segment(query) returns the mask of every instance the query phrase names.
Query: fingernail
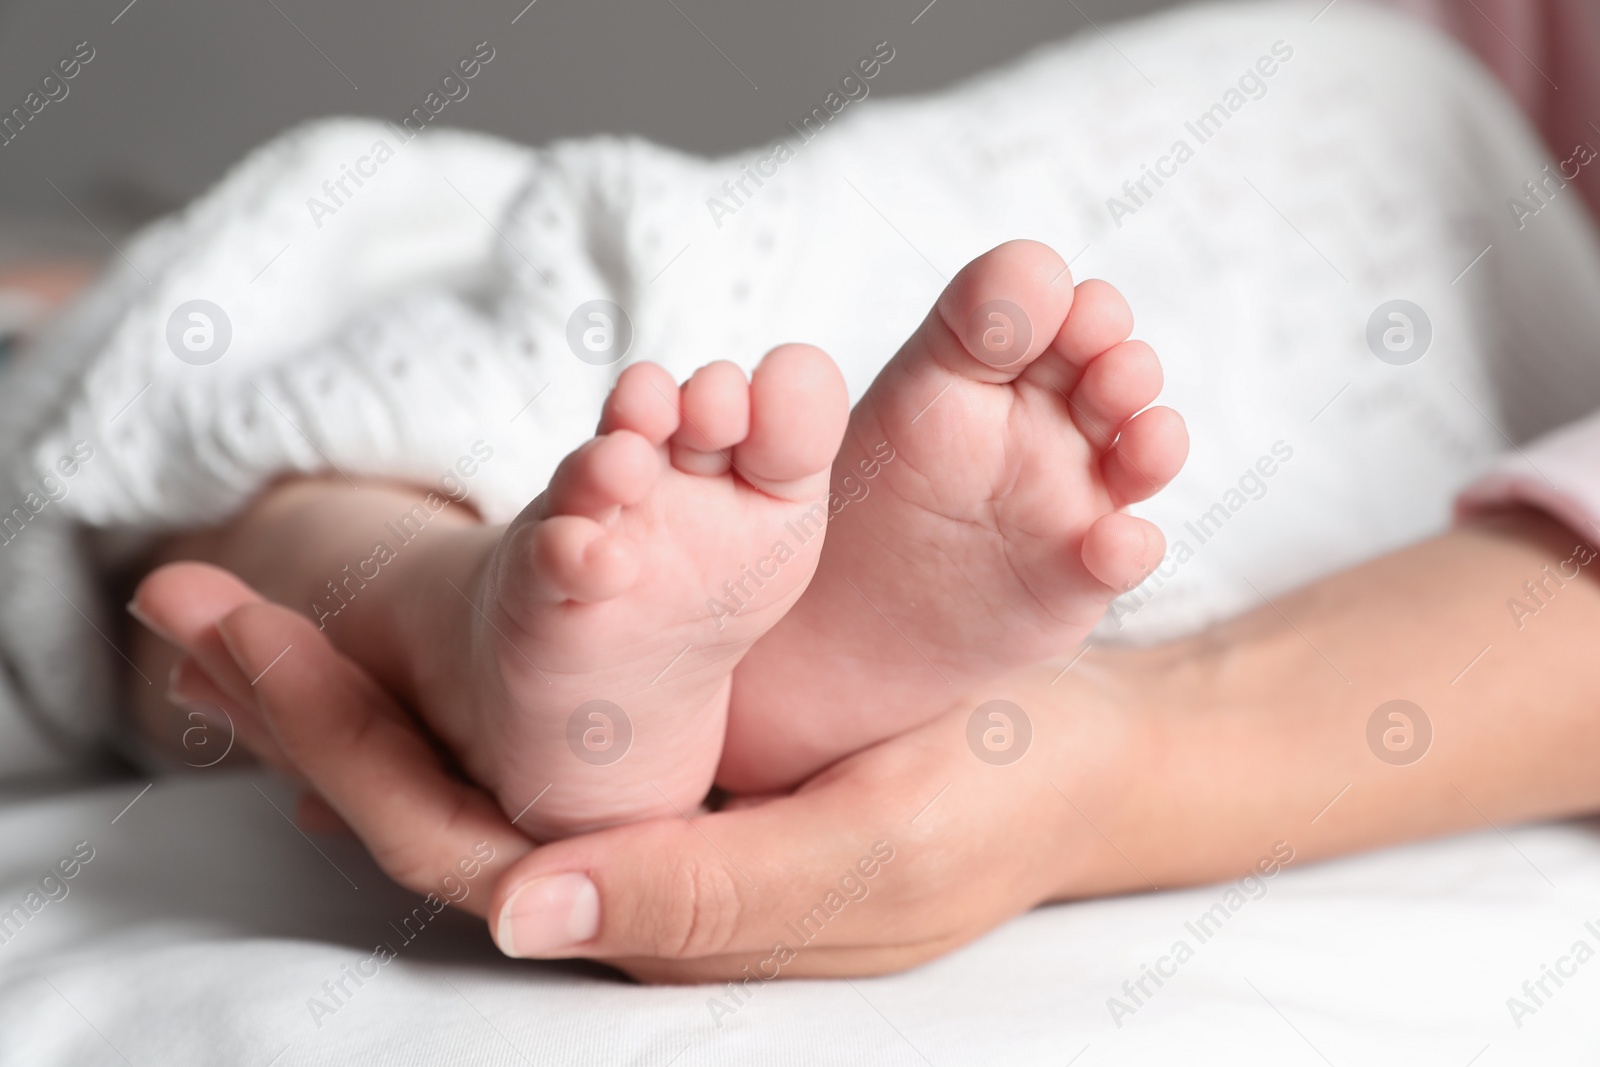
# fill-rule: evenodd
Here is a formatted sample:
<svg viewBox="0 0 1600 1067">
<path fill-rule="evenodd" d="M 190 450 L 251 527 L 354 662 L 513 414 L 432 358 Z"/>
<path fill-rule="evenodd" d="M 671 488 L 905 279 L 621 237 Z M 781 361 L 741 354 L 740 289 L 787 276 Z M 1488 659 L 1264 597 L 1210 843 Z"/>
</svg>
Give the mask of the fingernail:
<svg viewBox="0 0 1600 1067">
<path fill-rule="evenodd" d="M 189 711 L 199 707 L 202 699 L 200 695 L 187 691 L 183 681 L 188 675 L 184 668 L 187 660 L 179 660 L 170 671 L 167 679 L 166 700 Z"/>
<path fill-rule="evenodd" d="M 182 668 L 183 664 L 181 660 L 173 666 L 168 675 L 165 696 L 168 701 L 179 706 L 188 703 L 188 698 L 181 690 Z"/>
<path fill-rule="evenodd" d="M 153 622 L 138 608 L 136 601 L 130 600 L 125 606 L 125 610 L 138 622 L 166 641 L 175 645 L 180 644 L 173 636 L 164 629 Z"/>
<path fill-rule="evenodd" d="M 502 952 L 515 958 L 549 955 L 593 939 L 599 930 L 599 896 L 594 884 L 585 874 L 574 872 L 536 878 L 516 890 L 501 909 L 495 939 Z"/>
<path fill-rule="evenodd" d="M 216 623 L 217 632 L 224 646 L 237 667 L 248 673 L 249 669 L 247 661 L 242 655 L 226 625 L 227 619 L 225 618 Z"/>
</svg>

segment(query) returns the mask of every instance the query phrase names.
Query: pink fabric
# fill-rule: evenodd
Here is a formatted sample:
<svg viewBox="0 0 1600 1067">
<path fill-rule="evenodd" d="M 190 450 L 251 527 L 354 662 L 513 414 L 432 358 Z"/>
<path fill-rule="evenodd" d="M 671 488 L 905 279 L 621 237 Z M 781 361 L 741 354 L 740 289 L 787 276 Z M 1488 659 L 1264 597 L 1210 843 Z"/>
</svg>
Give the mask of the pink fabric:
<svg viewBox="0 0 1600 1067">
<path fill-rule="evenodd" d="M 1494 72 L 1531 120 L 1558 161 L 1569 158 L 1578 144 L 1600 146 L 1600 0 L 1389 0 L 1390 5 L 1432 22 L 1461 39 Z M 1547 435 L 1509 456 L 1458 498 L 1458 514 L 1467 515 L 1493 507 L 1520 504 L 1544 510 L 1586 538 L 1600 540 L 1600 416 L 1599 412 Z M 1574 180 L 1594 216 L 1600 220 L 1600 167 L 1585 167 Z"/>
<path fill-rule="evenodd" d="M 1495 73 L 1541 133 L 1557 159 L 1567 159 L 1579 143 L 1600 145 L 1600 30 L 1600 3 L 1595 0 L 1389 0 L 1390 5 L 1432 22 L 1459 38 Z M 1587 167 L 1575 180 L 1595 217 L 1600 218 L 1600 176 Z"/>
<path fill-rule="evenodd" d="M 1497 507 L 1523 505 L 1545 511 L 1588 540 L 1600 542 L 1600 412 L 1550 433 L 1507 458 L 1458 497 L 1457 514 L 1464 517 Z"/>
</svg>

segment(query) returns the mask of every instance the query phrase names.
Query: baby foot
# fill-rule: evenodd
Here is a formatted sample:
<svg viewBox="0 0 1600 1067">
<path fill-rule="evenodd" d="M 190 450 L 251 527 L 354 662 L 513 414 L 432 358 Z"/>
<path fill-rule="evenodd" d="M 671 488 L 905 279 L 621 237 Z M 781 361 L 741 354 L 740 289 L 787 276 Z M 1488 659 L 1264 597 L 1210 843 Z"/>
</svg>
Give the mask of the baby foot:
<svg viewBox="0 0 1600 1067">
<path fill-rule="evenodd" d="M 814 581 L 796 607 L 758 644 L 736 673 L 725 751 L 717 782 L 736 792 L 767 792 L 791 785 L 845 754 L 926 721 L 985 683 L 1013 669 L 1042 661 L 1083 640 L 1113 597 L 1140 581 L 1162 558 L 1165 539 L 1152 524 L 1117 510 L 1156 492 L 1175 475 L 1188 451 L 1181 417 L 1167 407 L 1144 410 L 1161 389 L 1161 367 L 1148 345 L 1127 339 L 1133 322 L 1124 299 L 1108 284 L 1091 280 L 1074 289 L 1065 262 L 1047 246 L 1019 240 L 997 247 L 964 268 L 854 410 L 834 471 L 827 542 Z"/>
<path fill-rule="evenodd" d="M 597 436 L 563 460 L 548 488 L 503 532 L 474 589 L 468 664 L 468 729 L 448 731 L 472 775 L 491 787 L 519 827 L 540 840 L 693 809 L 705 798 L 720 755 L 732 671 L 751 644 L 777 622 L 804 590 L 816 566 L 823 538 L 799 542 L 784 527 L 822 501 L 848 413 L 845 386 L 836 366 L 818 349 L 792 344 L 769 353 L 747 383 L 741 370 L 726 361 L 702 368 L 680 389 L 661 367 L 644 363 L 626 369 L 607 402 Z"/>
</svg>

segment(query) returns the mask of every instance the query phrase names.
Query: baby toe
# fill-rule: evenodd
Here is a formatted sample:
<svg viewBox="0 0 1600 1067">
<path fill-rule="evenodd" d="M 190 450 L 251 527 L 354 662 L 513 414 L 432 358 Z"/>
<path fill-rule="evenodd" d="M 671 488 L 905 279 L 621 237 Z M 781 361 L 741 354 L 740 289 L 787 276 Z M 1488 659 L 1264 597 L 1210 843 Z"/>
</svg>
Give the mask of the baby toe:
<svg viewBox="0 0 1600 1067">
<path fill-rule="evenodd" d="M 813 498 L 823 493 L 849 417 L 848 389 L 834 361 L 817 347 L 791 343 L 771 350 L 755 370 L 750 387 L 750 433 L 734 449 L 734 462 L 740 475 L 770 495 L 796 500 Z"/>
<path fill-rule="evenodd" d="M 1110 512 L 1092 524 L 1084 537 L 1081 554 L 1085 568 L 1117 596 L 1137 586 L 1160 563 L 1165 551 L 1165 539 L 1159 528 L 1149 521 L 1121 512 Z"/>
<path fill-rule="evenodd" d="M 591 440 L 567 456 L 558 467 L 541 501 L 540 516 L 577 515 L 598 519 L 618 507 L 635 504 L 644 499 L 656 482 L 661 466 L 658 451 L 643 436 L 630 430 L 618 430 Z"/>
<path fill-rule="evenodd" d="M 641 363 L 625 368 L 605 403 L 598 431 L 601 435 L 624 429 L 636 432 L 656 447 L 664 444 L 679 427 L 679 389 L 669 372 L 657 364 Z"/>
<path fill-rule="evenodd" d="M 1080 430 L 1091 443 L 1100 448 L 1108 447 L 1128 419 L 1148 405 L 1159 395 L 1163 382 L 1163 372 L 1154 350 L 1145 342 L 1134 340 L 1117 344 L 1089 363 L 1075 389 L 1071 391 L 1071 413 Z"/>
<path fill-rule="evenodd" d="M 1127 301 L 1115 287 L 1100 279 L 1089 279 L 1077 286 L 1071 308 L 1055 339 L 1054 350 L 1072 365 L 1081 367 L 1130 336 L 1133 328 L 1133 314 Z"/>
<path fill-rule="evenodd" d="M 616 597 L 633 585 L 641 569 L 638 550 L 625 536 L 611 532 L 594 520 L 577 515 L 559 515 L 538 523 L 527 534 L 526 558 L 532 565 L 522 592 L 532 600 L 595 603 Z"/>
<path fill-rule="evenodd" d="M 1181 416 L 1169 407 L 1154 407 L 1143 411 L 1125 423 L 1115 444 L 1102 458 L 1102 475 L 1112 499 L 1119 507 L 1146 499 L 1165 487 L 1178 473 L 1187 457 L 1189 444 L 1186 426 Z"/>
<path fill-rule="evenodd" d="M 716 475 L 724 473 L 730 469 L 730 449 L 748 434 L 750 423 L 749 386 L 741 369 L 730 361 L 719 361 L 698 369 L 681 390 L 681 422 L 671 441 L 672 460 L 675 467 L 689 474 Z"/>
</svg>

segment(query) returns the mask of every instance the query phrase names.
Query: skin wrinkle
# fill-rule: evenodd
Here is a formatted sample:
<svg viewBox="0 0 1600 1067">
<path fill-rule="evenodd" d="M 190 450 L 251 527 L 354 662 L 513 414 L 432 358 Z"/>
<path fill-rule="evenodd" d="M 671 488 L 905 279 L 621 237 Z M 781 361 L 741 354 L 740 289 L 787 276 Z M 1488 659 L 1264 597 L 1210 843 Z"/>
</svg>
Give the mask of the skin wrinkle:
<svg viewBox="0 0 1600 1067">
<path fill-rule="evenodd" d="M 683 880 L 684 892 L 680 899 L 684 900 L 684 912 L 687 918 L 687 926 L 682 936 L 668 953 L 672 958 L 679 959 L 693 958 L 691 951 L 700 928 L 702 907 L 699 880 L 695 872 L 691 869 Z"/>
<path fill-rule="evenodd" d="M 668 937 L 652 939 L 663 957 L 681 961 L 722 954 L 737 925 L 737 917 L 745 913 L 745 903 L 740 894 L 740 880 L 724 867 L 720 856 L 708 858 L 703 862 L 695 857 L 707 844 L 688 820 L 679 819 L 669 832 L 684 842 L 672 850 L 678 858 L 671 878 L 647 899 L 680 901 L 667 914 L 680 916 L 684 924 L 683 930 Z M 633 906 L 625 926 L 646 925 L 651 917 L 662 913 L 659 908 Z M 708 891 L 707 876 L 720 877 L 724 889 Z M 607 932 L 605 919 L 607 893 L 602 890 L 602 936 Z M 606 883 L 589 872 L 585 872 L 602 887 Z M 709 939 L 705 948 L 701 948 L 702 939 Z M 731 906 L 720 902 L 733 901 Z"/>
<path fill-rule="evenodd" d="M 1040 598 L 1029 581 L 1025 580 L 1012 557 L 1013 547 L 1001 529 L 1001 522 L 993 508 L 990 512 L 991 522 L 985 523 L 977 518 L 951 515 L 933 510 L 916 502 L 906 501 L 903 494 L 896 493 L 897 499 L 942 522 L 955 522 L 980 531 L 988 537 L 1000 539 L 1003 552 L 978 552 L 971 554 L 987 558 L 1003 558 L 1014 580 L 1026 590 L 1039 615 L 1064 623 L 1076 623 L 1081 620 L 1060 618 Z M 960 575 L 970 588 L 984 590 L 987 584 L 973 580 L 963 564 L 953 558 L 938 540 L 931 539 L 924 543 L 938 550 L 948 565 L 948 569 Z M 877 531 L 868 527 L 869 536 L 880 537 Z M 993 612 L 990 617 L 999 620 L 1002 612 Z M 1112 587 L 1099 583 L 1104 589 L 1115 592 Z M 994 504 L 998 498 L 991 496 L 988 502 Z M 1003 614 L 1010 615 L 1014 611 L 1007 611 Z M 897 453 L 896 462 L 901 462 Z M 1038 540 L 1037 535 L 1028 534 Z"/>
</svg>

